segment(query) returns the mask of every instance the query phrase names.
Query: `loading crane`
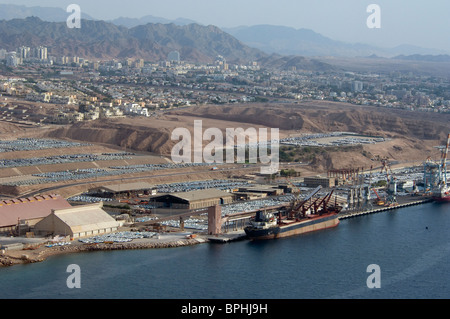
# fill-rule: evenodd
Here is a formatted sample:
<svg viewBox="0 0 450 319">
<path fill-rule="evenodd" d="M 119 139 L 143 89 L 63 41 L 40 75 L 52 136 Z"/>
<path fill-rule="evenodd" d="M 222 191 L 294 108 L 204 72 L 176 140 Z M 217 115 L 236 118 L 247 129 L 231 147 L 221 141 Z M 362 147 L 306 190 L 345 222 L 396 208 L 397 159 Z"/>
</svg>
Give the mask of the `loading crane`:
<svg viewBox="0 0 450 319">
<path fill-rule="evenodd" d="M 319 185 L 304 199 L 301 201 L 298 200 L 298 198 L 292 202 L 292 204 L 289 215 L 291 217 L 299 213 L 300 209 L 302 209 L 301 213 L 304 215 L 305 214 L 307 210 L 304 209 L 304 205 L 323 187 Z"/>
<path fill-rule="evenodd" d="M 371 190 L 372 178 L 372 174 L 373 166 L 371 165 L 369 173 L 369 180 L 368 185 L 364 187 L 364 193 L 365 191 L 364 198 L 364 206 L 362 206 L 366 209 L 370 209 L 374 206 L 372 206 L 371 197 Z"/>
<path fill-rule="evenodd" d="M 322 199 L 318 204 L 314 203 L 314 212 L 317 213 L 319 212 L 320 215 L 327 212 L 328 210 L 328 204 L 334 191 L 333 189 L 329 194 L 322 198 Z M 319 211 L 319 208 L 323 205 L 322 210 Z"/>
<path fill-rule="evenodd" d="M 301 212 L 300 210 L 299 215 L 303 218 L 305 217 L 307 212 L 312 208 L 316 206 L 316 204 L 320 199 L 321 198 L 316 198 L 316 199 L 307 205 L 306 204 L 301 207 Z M 314 213 L 316 212 L 315 210 Z"/>
<path fill-rule="evenodd" d="M 293 193 L 297 188 L 298 192 L 297 199 L 299 198 L 301 192 L 298 186 L 294 185 L 287 177 L 285 177 L 287 184 L 291 186 Z"/>
<path fill-rule="evenodd" d="M 434 187 L 433 192 L 433 198 L 438 201 L 450 201 L 450 187 L 447 183 L 447 158 L 449 149 L 450 141 L 450 134 L 448 134 L 447 139 L 446 146 L 441 149 L 441 162 L 439 166 L 439 176 L 438 183 L 437 187 Z"/>
<path fill-rule="evenodd" d="M 442 153 L 441 156 L 442 174 L 443 175 L 442 178 L 441 185 L 442 183 L 444 187 L 447 183 L 447 158 L 449 149 L 450 141 L 450 134 L 448 134 L 445 149 Z"/>
<path fill-rule="evenodd" d="M 391 168 L 387 160 L 388 159 L 384 159 L 383 158 L 382 163 L 381 174 L 384 170 L 386 173 L 386 183 L 387 181 L 386 190 L 387 195 L 386 197 L 385 206 L 393 206 L 397 205 L 397 201 L 396 197 L 397 193 L 397 183 L 396 179 L 393 175 Z M 391 175 L 390 177 L 389 173 L 390 171 Z"/>
<path fill-rule="evenodd" d="M 382 199 L 380 197 L 378 193 L 375 188 L 371 189 L 373 190 L 377 197 L 377 200 L 374 202 L 379 206 L 383 206 L 385 205 L 385 201 Z"/>
</svg>

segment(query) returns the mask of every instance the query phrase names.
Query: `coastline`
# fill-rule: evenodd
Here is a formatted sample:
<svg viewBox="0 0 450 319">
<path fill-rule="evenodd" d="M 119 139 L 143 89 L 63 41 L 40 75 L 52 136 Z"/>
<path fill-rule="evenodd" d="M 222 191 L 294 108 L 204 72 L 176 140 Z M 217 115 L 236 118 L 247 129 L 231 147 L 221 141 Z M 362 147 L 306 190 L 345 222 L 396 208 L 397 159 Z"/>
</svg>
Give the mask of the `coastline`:
<svg viewBox="0 0 450 319">
<path fill-rule="evenodd" d="M 53 256 L 72 253 L 99 251 L 126 250 L 145 249 L 172 248 L 190 246 L 208 242 L 208 240 L 200 237 L 192 238 L 184 238 L 180 236 L 170 236 L 173 238 L 164 238 L 160 240 L 156 239 L 142 239 L 131 242 L 121 243 L 104 243 L 90 244 L 74 243 L 69 245 L 49 247 L 42 246 L 32 250 L 16 250 L 8 251 L 0 255 L 0 267 L 7 267 L 22 264 L 27 264 L 40 262 L 44 261 L 48 258 Z"/>
<path fill-rule="evenodd" d="M 172 248 L 196 245 L 201 243 L 214 242 L 225 243 L 231 241 L 239 240 L 245 237 L 243 231 L 232 231 L 227 234 L 212 236 L 202 235 L 204 236 L 194 236 L 183 233 L 174 233 L 161 235 L 156 238 L 148 238 L 134 239 L 130 242 L 98 243 L 91 243 L 87 244 L 76 241 L 71 242 L 70 245 L 47 247 L 42 243 L 36 247 L 19 250 L 12 250 L 0 253 L 0 268 L 22 264 L 27 264 L 41 262 L 52 256 L 64 254 L 83 252 L 120 250 L 153 249 L 164 248 Z M 342 214 L 338 219 L 344 219 L 384 212 L 388 211 L 433 202 L 428 198 L 407 202 L 391 207 L 385 207 L 366 211 L 354 212 L 350 212 L 346 214 Z"/>
</svg>

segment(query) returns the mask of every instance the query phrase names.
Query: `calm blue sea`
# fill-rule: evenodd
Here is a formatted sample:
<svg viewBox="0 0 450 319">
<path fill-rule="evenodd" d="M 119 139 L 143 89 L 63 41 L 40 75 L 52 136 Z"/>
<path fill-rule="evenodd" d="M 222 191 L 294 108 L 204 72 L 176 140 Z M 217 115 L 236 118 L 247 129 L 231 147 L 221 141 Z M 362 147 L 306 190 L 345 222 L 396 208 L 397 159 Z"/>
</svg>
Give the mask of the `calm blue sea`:
<svg viewBox="0 0 450 319">
<path fill-rule="evenodd" d="M 7 299 L 58 299 L 62 298 L 105 299 L 326 299 L 446 299 L 450 297 L 450 276 L 448 271 L 450 262 L 450 204 L 429 203 L 417 206 L 345 220 L 336 228 L 290 238 L 259 242 L 243 241 L 224 244 L 203 244 L 190 247 L 162 249 L 83 253 L 53 257 L 44 262 L 0 269 L 0 299 Z M 66 267 L 71 264 L 79 264 L 81 272 L 81 288 L 68 289 L 66 282 L 69 275 Z M 373 264 L 379 265 L 380 288 L 368 288 L 367 279 L 372 273 L 367 272 L 367 267 Z"/>
</svg>

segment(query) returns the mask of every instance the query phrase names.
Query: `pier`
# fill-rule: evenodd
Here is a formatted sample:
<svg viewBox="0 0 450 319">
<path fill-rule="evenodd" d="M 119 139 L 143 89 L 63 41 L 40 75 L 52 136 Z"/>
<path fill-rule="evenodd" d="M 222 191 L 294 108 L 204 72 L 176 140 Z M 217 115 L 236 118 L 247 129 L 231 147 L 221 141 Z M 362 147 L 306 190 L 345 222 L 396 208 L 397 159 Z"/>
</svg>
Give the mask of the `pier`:
<svg viewBox="0 0 450 319">
<path fill-rule="evenodd" d="M 430 198 L 425 198 L 427 199 L 422 199 L 413 201 L 409 201 L 404 203 L 398 204 L 394 206 L 383 206 L 378 208 L 361 211 L 353 212 L 345 212 L 340 214 L 339 218 L 340 220 L 352 218 L 365 215 L 373 214 L 406 207 L 418 205 L 430 202 L 433 200 Z"/>
<path fill-rule="evenodd" d="M 207 236 L 207 238 L 210 242 L 217 243 L 225 243 L 243 240 L 247 239 L 247 236 L 244 230 L 237 230 L 235 231 L 231 231 L 231 232 L 214 235 Z"/>
<path fill-rule="evenodd" d="M 410 197 L 407 199 L 403 199 L 402 202 L 392 206 L 380 206 L 376 208 L 364 210 L 354 210 L 346 212 L 341 212 L 338 217 L 340 221 L 341 220 L 367 215 L 373 214 L 380 213 L 401 208 L 419 205 L 434 201 L 429 197 L 417 199 Z M 225 243 L 248 239 L 243 229 L 236 229 L 219 234 L 206 236 L 209 242 L 218 243 Z"/>
</svg>

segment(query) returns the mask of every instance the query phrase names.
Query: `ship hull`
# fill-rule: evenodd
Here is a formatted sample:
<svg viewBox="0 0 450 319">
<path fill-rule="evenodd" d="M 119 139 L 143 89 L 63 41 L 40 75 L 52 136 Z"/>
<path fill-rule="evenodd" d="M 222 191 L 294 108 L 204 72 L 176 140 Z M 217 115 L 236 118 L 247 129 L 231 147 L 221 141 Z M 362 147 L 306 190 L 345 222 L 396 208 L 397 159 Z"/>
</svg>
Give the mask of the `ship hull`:
<svg viewBox="0 0 450 319">
<path fill-rule="evenodd" d="M 440 192 L 436 192 L 432 198 L 434 201 L 439 202 L 450 202 L 450 188 L 448 187 L 443 188 Z"/>
<path fill-rule="evenodd" d="M 433 197 L 433 200 L 437 202 L 450 202 L 450 196 L 443 196 L 445 197 L 435 196 L 437 197 Z"/>
<path fill-rule="evenodd" d="M 289 223 L 283 223 L 274 227 L 266 229 L 256 229 L 249 227 L 245 228 L 245 231 L 249 239 L 256 240 L 274 239 L 293 236 L 325 229 L 334 227 L 338 226 L 339 222 L 338 215 L 336 214 L 329 214 L 324 216 L 309 218 L 304 219 L 306 220 L 297 221 Z"/>
</svg>

